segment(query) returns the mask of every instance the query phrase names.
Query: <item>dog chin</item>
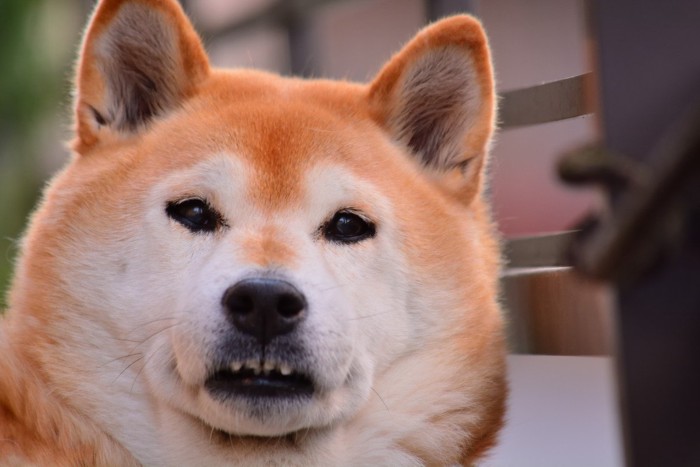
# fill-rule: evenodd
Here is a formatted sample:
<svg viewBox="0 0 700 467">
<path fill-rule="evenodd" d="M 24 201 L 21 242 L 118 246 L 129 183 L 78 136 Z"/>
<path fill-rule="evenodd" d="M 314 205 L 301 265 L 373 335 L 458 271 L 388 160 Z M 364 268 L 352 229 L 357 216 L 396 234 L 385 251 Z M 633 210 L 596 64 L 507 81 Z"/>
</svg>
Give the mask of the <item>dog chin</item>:
<svg viewBox="0 0 700 467">
<path fill-rule="evenodd" d="M 318 403 L 312 400 L 291 402 L 287 401 L 266 401 L 262 403 L 252 403 L 248 401 L 243 403 L 230 401 L 222 402 L 211 399 L 200 404 L 199 417 L 208 425 L 228 434 L 237 436 L 279 437 L 303 430 L 323 428 L 335 421 L 328 414 L 324 414 Z"/>
<path fill-rule="evenodd" d="M 207 391 L 203 391 L 192 414 L 209 426 L 227 434 L 235 436 L 278 437 L 287 435 L 303 430 L 321 430 L 348 419 L 356 412 L 367 397 L 369 389 L 353 388 L 341 388 L 325 394 L 315 394 L 310 397 L 290 398 L 258 397 L 229 397 L 225 399 L 214 397 Z"/>
</svg>

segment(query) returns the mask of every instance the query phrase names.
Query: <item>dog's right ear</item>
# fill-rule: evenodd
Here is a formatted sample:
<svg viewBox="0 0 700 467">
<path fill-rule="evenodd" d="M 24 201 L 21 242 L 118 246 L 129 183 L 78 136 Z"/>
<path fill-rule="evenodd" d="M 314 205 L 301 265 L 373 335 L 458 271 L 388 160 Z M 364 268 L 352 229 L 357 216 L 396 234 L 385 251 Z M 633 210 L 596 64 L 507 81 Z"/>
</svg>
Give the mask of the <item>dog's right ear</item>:
<svg viewBox="0 0 700 467">
<path fill-rule="evenodd" d="M 122 137 L 138 132 L 152 120 L 175 108 L 195 90 L 197 84 L 209 74 L 208 59 L 197 34 L 176 0 L 101 0 L 97 5 L 85 34 L 77 70 L 75 97 L 76 139 L 72 145 L 77 152 L 84 153 L 101 142 L 116 137 Z"/>
</svg>

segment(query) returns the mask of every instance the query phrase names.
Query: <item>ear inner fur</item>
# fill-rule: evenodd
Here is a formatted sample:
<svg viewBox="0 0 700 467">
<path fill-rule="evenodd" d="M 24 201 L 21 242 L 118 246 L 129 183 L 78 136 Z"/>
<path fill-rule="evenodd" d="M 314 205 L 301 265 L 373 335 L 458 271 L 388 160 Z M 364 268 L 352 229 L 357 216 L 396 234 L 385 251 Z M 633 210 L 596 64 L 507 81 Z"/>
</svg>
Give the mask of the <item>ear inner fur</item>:
<svg viewBox="0 0 700 467">
<path fill-rule="evenodd" d="M 177 52 L 177 44 L 172 27 L 155 16 L 150 10 L 143 6 L 130 4 L 123 6 L 98 43 L 96 49 L 102 74 L 106 78 L 108 92 L 107 97 L 109 104 L 107 111 L 110 121 L 120 131 L 133 130 L 170 107 L 178 97 L 179 80 L 178 67 L 182 67 Z"/>
<path fill-rule="evenodd" d="M 469 57 L 456 47 L 446 47 L 441 49 L 425 53 L 407 72 L 401 84 L 401 94 L 392 126 L 397 129 L 397 135 L 400 140 L 405 141 L 427 167 L 446 168 L 461 161 L 462 155 L 461 135 L 471 129 L 470 116 L 478 112 L 480 101 L 480 92 Z"/>
</svg>

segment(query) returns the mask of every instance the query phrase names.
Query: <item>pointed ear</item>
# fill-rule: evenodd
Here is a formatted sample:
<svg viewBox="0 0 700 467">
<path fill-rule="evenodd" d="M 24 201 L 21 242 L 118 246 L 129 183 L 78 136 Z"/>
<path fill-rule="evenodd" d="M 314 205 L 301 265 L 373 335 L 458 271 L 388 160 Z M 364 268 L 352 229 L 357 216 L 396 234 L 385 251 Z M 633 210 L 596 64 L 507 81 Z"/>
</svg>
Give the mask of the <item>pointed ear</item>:
<svg viewBox="0 0 700 467">
<path fill-rule="evenodd" d="M 494 80 L 487 40 L 480 23 L 470 16 L 456 16 L 438 22 L 425 28 L 384 66 L 369 88 L 370 105 L 377 121 L 397 140 L 406 145 L 424 167 L 437 175 L 452 175 L 447 179 L 456 180 L 461 192 L 466 188 L 470 197 L 479 190 L 480 180 L 494 127 L 495 111 Z M 458 178 L 453 172 L 461 172 Z"/>
<path fill-rule="evenodd" d="M 77 152 L 83 153 L 101 141 L 113 137 L 137 132 L 152 120 L 175 108 L 192 93 L 197 85 L 209 72 L 208 60 L 199 38 L 176 0 L 103 0 L 98 3 L 85 34 L 77 71 L 75 97 L 76 140 L 73 145 Z"/>
</svg>

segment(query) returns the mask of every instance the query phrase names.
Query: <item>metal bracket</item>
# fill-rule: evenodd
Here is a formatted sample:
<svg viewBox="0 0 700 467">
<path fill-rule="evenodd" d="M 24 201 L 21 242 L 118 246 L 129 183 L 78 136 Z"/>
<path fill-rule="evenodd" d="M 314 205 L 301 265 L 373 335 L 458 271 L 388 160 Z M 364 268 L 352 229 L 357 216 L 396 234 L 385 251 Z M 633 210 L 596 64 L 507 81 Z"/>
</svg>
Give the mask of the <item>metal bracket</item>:
<svg viewBox="0 0 700 467">
<path fill-rule="evenodd" d="M 696 213 L 700 205 L 700 104 L 670 128 L 646 164 L 638 163 L 599 147 L 588 147 L 565 156 L 560 162 L 559 173 L 564 180 L 574 184 L 596 183 L 609 192 L 610 210 L 598 213 L 583 222 L 570 250 L 572 262 L 578 269 L 595 278 L 624 282 L 639 278 L 667 255 L 672 254 L 675 246 L 681 244 L 686 236 L 698 233 L 688 223 L 692 212 Z"/>
</svg>

